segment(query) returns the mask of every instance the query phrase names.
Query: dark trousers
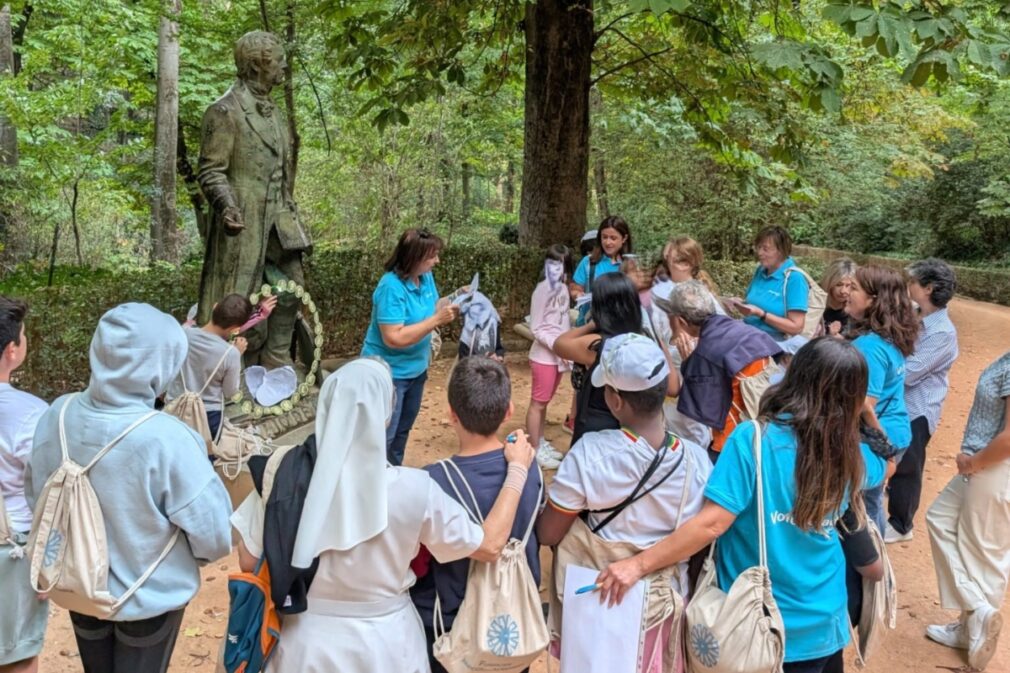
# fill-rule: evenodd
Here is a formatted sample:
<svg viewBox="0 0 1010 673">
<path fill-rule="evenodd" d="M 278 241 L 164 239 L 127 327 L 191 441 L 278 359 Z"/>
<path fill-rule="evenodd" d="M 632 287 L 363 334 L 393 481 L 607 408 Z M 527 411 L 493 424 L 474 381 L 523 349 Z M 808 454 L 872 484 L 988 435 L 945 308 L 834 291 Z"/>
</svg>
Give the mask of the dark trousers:
<svg viewBox="0 0 1010 673">
<path fill-rule="evenodd" d="M 218 410 L 207 410 L 206 413 L 210 433 L 212 437 L 216 439 L 221 422 L 222 416 L 222 411 Z"/>
<path fill-rule="evenodd" d="M 166 673 L 181 625 L 185 607 L 178 610 L 145 620 L 113 622 L 71 612 L 70 616 L 85 673 Z"/>
<path fill-rule="evenodd" d="M 816 659 L 802 661 L 790 662 L 785 663 L 783 669 L 784 673 L 842 673 L 844 664 L 843 653 L 843 649 L 829 656 Z"/>
<path fill-rule="evenodd" d="M 912 530 L 914 517 L 919 507 L 927 445 L 931 438 L 927 418 L 920 416 L 911 421 L 912 440 L 889 483 L 889 496 L 888 511 L 890 525 L 902 535 Z"/>
<path fill-rule="evenodd" d="M 396 398 L 389 425 L 386 431 L 386 440 L 387 460 L 393 465 L 399 466 L 403 462 L 407 440 L 420 409 L 427 373 L 426 371 L 417 377 L 410 379 L 393 379 Z"/>
</svg>

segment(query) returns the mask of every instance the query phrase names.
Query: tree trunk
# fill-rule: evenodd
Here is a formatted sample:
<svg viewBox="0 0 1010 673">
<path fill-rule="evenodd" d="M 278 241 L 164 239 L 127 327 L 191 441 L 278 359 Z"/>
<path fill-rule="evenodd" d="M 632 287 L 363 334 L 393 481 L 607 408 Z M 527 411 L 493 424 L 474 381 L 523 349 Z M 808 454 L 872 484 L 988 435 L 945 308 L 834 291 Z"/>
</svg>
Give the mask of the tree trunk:
<svg viewBox="0 0 1010 673">
<path fill-rule="evenodd" d="M 287 54 L 285 74 L 284 91 L 288 130 L 291 146 L 291 169 L 292 173 L 291 184 L 294 185 L 297 174 L 301 140 L 297 126 L 293 78 L 293 67 L 296 45 L 295 0 L 288 0 L 285 13 L 286 21 L 286 44 Z"/>
<path fill-rule="evenodd" d="M 520 244 L 539 247 L 558 242 L 576 245 L 586 227 L 587 188 L 589 149 L 589 96 L 593 42 L 593 0 L 537 0 L 527 6 L 525 18 L 526 55 L 525 76 L 524 159 L 520 211 Z"/>
<path fill-rule="evenodd" d="M 181 11 L 181 0 L 167 0 L 163 10 L 168 14 L 161 17 L 159 27 L 157 92 L 155 126 L 154 169 L 154 194 L 152 202 L 151 244 L 151 261 L 162 260 L 174 263 L 177 259 L 176 186 L 176 167 L 178 136 L 178 102 L 179 40 L 177 19 Z"/>
<path fill-rule="evenodd" d="M 593 182 L 596 201 L 597 218 L 602 220 L 610 215 L 607 188 L 604 142 L 602 128 L 598 125 L 593 133 L 595 137 L 592 143 L 591 153 L 593 164 Z M 603 108 L 602 94 L 597 88 L 593 88 L 590 93 L 591 115 L 595 118 L 602 116 Z"/>
<path fill-rule="evenodd" d="M 473 174 L 473 166 L 467 162 L 463 162 L 461 166 L 462 202 L 462 215 L 461 219 L 464 223 L 469 222 L 472 206 L 472 200 L 471 185 Z"/>
<path fill-rule="evenodd" d="M 0 78 L 14 76 L 14 61 L 13 38 L 10 9 L 10 5 L 4 5 L 0 10 Z M 15 167 L 18 163 L 18 150 L 16 129 L 9 119 L 0 114 L 0 166 Z"/>
<path fill-rule="evenodd" d="M 515 165 L 514 161 L 510 159 L 507 164 L 507 169 L 503 189 L 503 202 L 502 206 L 505 213 L 512 214 L 514 209 L 515 181 Z"/>
<path fill-rule="evenodd" d="M 81 238 L 78 223 L 78 214 L 79 192 L 80 176 L 74 182 L 72 187 L 71 214 L 71 223 L 75 244 L 75 249 L 78 265 L 83 268 L 84 262 L 81 247 Z"/>
</svg>

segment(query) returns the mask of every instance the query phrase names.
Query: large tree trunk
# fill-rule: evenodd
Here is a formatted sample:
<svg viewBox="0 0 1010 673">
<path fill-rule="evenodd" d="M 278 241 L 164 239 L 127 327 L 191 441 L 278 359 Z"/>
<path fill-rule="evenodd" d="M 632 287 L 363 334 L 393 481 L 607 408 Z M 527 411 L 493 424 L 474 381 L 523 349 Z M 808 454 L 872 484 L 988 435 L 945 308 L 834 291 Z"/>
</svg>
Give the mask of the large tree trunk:
<svg viewBox="0 0 1010 673">
<path fill-rule="evenodd" d="M 525 21 L 526 42 L 524 156 L 520 212 L 520 244 L 542 246 L 558 242 L 577 244 L 586 227 L 587 189 L 589 149 L 589 96 L 593 42 L 593 0 L 537 0 L 527 6 Z"/>
<path fill-rule="evenodd" d="M 15 72 L 14 63 L 13 37 L 11 21 L 10 5 L 4 5 L 0 10 L 0 78 L 13 76 Z M 15 127 L 8 118 L 0 114 L 0 165 L 11 167 L 17 166 L 18 160 L 17 131 Z"/>
<path fill-rule="evenodd" d="M 176 212 L 176 166 L 178 135 L 178 102 L 179 40 L 177 19 L 181 11 L 181 0 L 167 0 L 163 10 L 168 14 L 161 17 L 159 27 L 157 93 L 155 125 L 154 178 L 155 187 L 152 203 L 151 242 L 151 259 L 175 262 L 178 254 Z"/>
</svg>

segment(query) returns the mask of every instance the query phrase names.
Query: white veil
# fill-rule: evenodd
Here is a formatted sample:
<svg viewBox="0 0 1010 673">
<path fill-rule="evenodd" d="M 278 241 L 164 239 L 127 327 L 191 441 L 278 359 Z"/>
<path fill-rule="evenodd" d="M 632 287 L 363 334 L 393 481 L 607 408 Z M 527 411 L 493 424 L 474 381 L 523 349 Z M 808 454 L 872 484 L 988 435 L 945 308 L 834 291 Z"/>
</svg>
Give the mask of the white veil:
<svg viewBox="0 0 1010 673">
<path fill-rule="evenodd" d="M 359 359 L 346 364 L 327 378 L 320 391 L 316 420 L 317 457 L 296 536 L 291 565 L 307 569 L 316 557 L 328 550 L 347 550 L 385 530 L 388 524 L 388 507 L 386 481 L 386 422 L 391 417 L 394 389 L 390 373 L 383 363 L 368 359 Z"/>
</svg>

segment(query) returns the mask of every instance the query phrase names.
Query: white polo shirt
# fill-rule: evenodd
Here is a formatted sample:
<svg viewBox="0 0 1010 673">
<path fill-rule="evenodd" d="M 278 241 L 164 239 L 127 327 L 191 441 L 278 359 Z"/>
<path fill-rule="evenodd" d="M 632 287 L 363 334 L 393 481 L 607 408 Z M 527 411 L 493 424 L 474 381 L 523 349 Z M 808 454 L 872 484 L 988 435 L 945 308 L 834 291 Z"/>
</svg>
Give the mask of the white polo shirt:
<svg viewBox="0 0 1010 673">
<path fill-rule="evenodd" d="M 550 500 L 558 509 L 573 512 L 611 508 L 621 503 L 633 492 L 655 457 L 656 451 L 645 439 L 623 429 L 587 433 L 575 444 L 562 461 L 550 490 Z M 606 540 L 631 542 L 643 548 L 654 544 L 701 511 L 704 499 L 704 491 L 712 466 L 705 450 L 693 442 L 678 438 L 646 484 L 644 490 L 661 481 L 680 460 L 675 471 L 647 495 L 633 503 L 606 525 L 598 534 Z M 687 595 L 687 563 L 683 562 L 678 575 L 678 589 L 682 595 Z M 606 518 L 608 513 L 588 514 L 588 523 L 592 528 Z"/>
</svg>

